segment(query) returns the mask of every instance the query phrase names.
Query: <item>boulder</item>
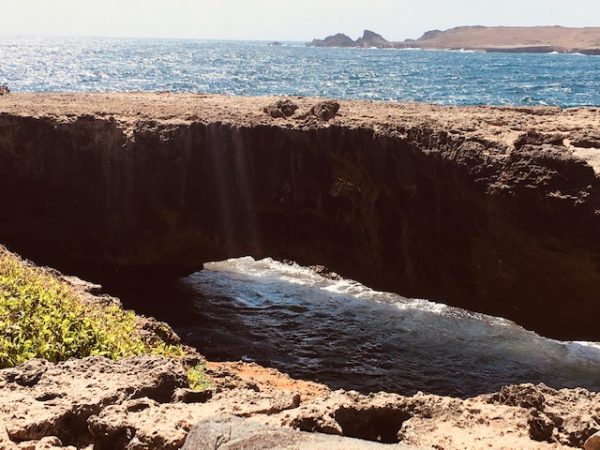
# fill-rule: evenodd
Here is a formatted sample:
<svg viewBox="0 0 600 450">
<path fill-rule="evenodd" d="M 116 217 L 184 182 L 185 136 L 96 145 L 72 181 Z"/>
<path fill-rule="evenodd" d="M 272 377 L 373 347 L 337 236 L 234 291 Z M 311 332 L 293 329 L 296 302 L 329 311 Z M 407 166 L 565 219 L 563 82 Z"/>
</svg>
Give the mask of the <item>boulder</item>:
<svg viewBox="0 0 600 450">
<path fill-rule="evenodd" d="M 273 118 L 288 117 L 292 116 L 298 108 L 296 104 L 291 101 L 287 99 L 283 99 L 285 100 L 280 100 L 263 108 L 263 111 L 268 114 Z"/>
<path fill-rule="evenodd" d="M 307 433 L 285 428 L 271 427 L 252 422 L 253 421 L 233 418 L 225 419 L 208 419 L 197 424 L 190 432 L 182 450 L 220 449 L 221 450 L 248 449 L 339 450 L 379 449 L 388 448 L 388 446 L 380 443 L 368 442 L 345 437 L 315 433 Z M 394 449 L 408 449 L 417 447 L 398 445 Z"/>
<path fill-rule="evenodd" d="M 7 85 L 0 85 L 0 96 L 2 96 L 10 93 L 11 92 Z"/>
<path fill-rule="evenodd" d="M 317 104 L 311 108 L 310 112 L 319 119 L 324 121 L 328 121 L 336 116 L 340 108 L 340 104 L 334 101 L 325 101 Z"/>
</svg>

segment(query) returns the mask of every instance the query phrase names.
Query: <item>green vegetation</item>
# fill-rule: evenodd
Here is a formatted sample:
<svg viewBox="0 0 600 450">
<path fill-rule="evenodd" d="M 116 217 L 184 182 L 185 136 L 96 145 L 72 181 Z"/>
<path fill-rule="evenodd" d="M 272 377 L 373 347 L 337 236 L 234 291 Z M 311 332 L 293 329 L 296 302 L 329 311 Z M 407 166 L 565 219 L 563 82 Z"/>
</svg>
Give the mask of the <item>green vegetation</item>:
<svg viewBox="0 0 600 450">
<path fill-rule="evenodd" d="M 211 388 L 212 384 L 209 378 L 206 374 L 206 368 L 204 363 L 200 363 L 195 366 L 188 369 L 187 378 L 188 376 L 189 387 L 193 390 L 198 391 L 202 391 Z"/>
<path fill-rule="evenodd" d="M 114 359 L 143 355 L 158 355 L 170 357 L 184 356 L 185 352 L 181 346 L 168 345 L 158 338 L 149 343 L 141 337 L 137 327 L 137 319 L 134 313 L 125 311 L 115 305 L 104 307 L 83 302 L 72 287 L 48 271 L 27 264 L 14 255 L 3 251 L 0 246 L 0 367 L 12 367 L 33 358 L 43 358 L 55 363 L 73 357 L 102 356 Z M 194 372 L 194 380 L 201 380 L 203 374 Z"/>
</svg>

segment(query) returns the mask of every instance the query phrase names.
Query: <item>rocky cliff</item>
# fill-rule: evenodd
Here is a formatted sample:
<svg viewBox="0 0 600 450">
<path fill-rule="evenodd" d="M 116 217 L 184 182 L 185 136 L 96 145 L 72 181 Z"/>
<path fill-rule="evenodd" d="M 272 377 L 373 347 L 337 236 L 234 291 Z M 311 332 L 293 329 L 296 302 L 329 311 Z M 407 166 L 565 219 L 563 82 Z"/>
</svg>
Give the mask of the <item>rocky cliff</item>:
<svg viewBox="0 0 600 450">
<path fill-rule="evenodd" d="M 306 45 L 322 47 L 363 47 L 396 48 L 449 49 L 462 49 L 492 52 L 518 52 L 541 53 L 559 52 L 566 53 L 579 53 L 591 55 L 600 55 L 600 27 L 574 28 L 555 26 L 523 27 L 505 27 L 461 26 L 442 31 L 438 30 L 432 30 L 425 33 L 418 39 L 410 39 L 400 42 L 392 42 L 369 30 L 365 30 L 363 37 L 355 41 L 343 34 L 338 34 L 322 40 L 316 39 Z"/>
<path fill-rule="evenodd" d="M 325 122 L 308 113 L 318 100 L 294 99 L 299 109 L 289 117 L 273 118 L 262 111 L 273 99 L 163 94 L 30 95 L 13 94 L 0 98 L 0 241 L 38 261 L 71 268 L 87 264 L 136 267 L 181 273 L 199 268 L 203 262 L 245 255 L 292 259 L 306 265 L 321 264 L 373 287 L 444 302 L 506 317 L 550 336 L 598 339 L 600 268 L 600 113 L 597 109 L 507 108 L 460 108 L 410 104 L 343 102 L 337 117 Z"/>
<path fill-rule="evenodd" d="M 362 36 L 355 41 L 347 35 L 340 33 L 321 39 L 315 39 L 311 42 L 307 44 L 308 46 L 321 47 L 354 47 L 369 48 L 373 47 L 382 48 L 391 48 L 395 46 L 395 44 L 387 40 L 379 34 L 369 30 L 365 30 Z"/>
</svg>

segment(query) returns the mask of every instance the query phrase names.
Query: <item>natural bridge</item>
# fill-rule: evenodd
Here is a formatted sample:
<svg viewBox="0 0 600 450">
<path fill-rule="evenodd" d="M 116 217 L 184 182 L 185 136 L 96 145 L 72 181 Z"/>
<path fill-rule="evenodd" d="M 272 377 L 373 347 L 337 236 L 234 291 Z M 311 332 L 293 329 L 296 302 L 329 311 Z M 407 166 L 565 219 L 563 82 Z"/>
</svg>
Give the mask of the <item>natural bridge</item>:
<svg viewBox="0 0 600 450">
<path fill-rule="evenodd" d="M 600 111 L 592 109 L 441 107 L 431 105 L 341 102 L 340 115 L 327 123 L 305 115 L 273 119 L 261 110 L 274 99 L 176 94 L 12 94 L 0 98 L 0 242 L 34 260 L 63 267 L 91 265 L 184 273 L 200 268 L 204 262 L 248 255 L 293 260 L 305 265 L 318 264 L 377 289 L 393 290 L 405 296 L 425 298 L 509 318 L 544 334 L 562 338 L 599 339 L 600 295 Z M 293 99 L 302 110 L 308 110 L 318 99 Z"/>
</svg>

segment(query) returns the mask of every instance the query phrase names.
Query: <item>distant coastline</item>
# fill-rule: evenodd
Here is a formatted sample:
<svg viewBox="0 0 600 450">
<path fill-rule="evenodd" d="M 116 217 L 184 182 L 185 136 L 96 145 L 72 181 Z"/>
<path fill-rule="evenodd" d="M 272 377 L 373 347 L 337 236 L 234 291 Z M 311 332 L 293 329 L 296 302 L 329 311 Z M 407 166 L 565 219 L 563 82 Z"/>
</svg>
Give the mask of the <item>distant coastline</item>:
<svg viewBox="0 0 600 450">
<path fill-rule="evenodd" d="M 600 55 L 600 27 L 578 28 L 570 28 L 557 26 L 549 27 L 500 27 L 466 26 L 443 31 L 437 30 L 428 31 L 417 39 L 409 39 L 399 42 L 389 41 L 381 35 L 369 30 L 365 30 L 362 36 L 356 40 L 342 33 L 335 34 L 322 39 L 315 39 L 305 45 L 316 47 L 382 48 L 395 48 L 400 49 L 407 48 L 428 49 L 469 50 L 487 52 L 520 53 L 579 53 L 587 55 Z"/>
</svg>

